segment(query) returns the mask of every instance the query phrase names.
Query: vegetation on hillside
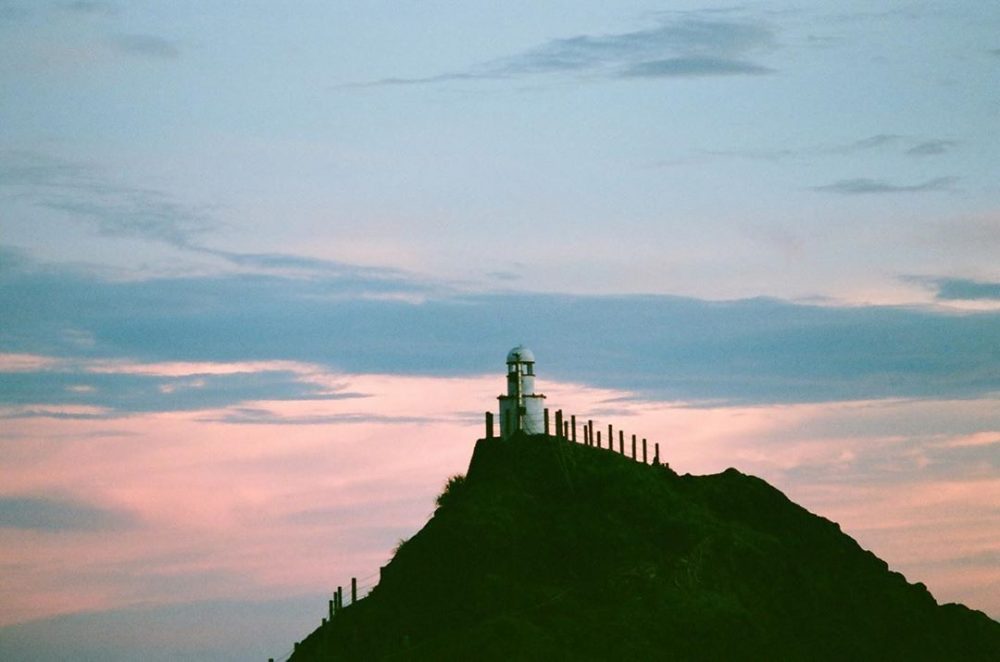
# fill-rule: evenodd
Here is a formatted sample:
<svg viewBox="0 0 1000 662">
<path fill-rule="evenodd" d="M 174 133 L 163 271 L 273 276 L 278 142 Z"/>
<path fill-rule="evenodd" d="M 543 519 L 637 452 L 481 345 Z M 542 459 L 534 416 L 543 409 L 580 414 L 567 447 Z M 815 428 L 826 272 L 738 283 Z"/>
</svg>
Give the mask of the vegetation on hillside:
<svg viewBox="0 0 1000 662">
<path fill-rule="evenodd" d="M 762 480 L 731 469 L 713 476 L 680 476 L 664 466 L 647 466 L 608 451 L 539 436 L 479 441 L 467 475 L 450 478 L 433 517 L 422 530 L 400 546 L 371 595 L 348 608 L 301 643 L 292 660 L 671 660 L 770 659 L 802 660 L 887 659 L 1000 660 L 1000 624 L 960 605 L 938 605 L 922 584 L 910 584 L 829 521 L 805 511 Z"/>
</svg>

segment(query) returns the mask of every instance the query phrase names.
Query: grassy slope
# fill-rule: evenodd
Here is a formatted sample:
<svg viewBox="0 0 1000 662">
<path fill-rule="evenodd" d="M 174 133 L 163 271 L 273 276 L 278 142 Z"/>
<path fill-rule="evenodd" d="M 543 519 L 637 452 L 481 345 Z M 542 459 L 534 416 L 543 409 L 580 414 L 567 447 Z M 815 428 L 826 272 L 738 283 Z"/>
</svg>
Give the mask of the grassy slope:
<svg viewBox="0 0 1000 662">
<path fill-rule="evenodd" d="M 305 639 L 293 660 L 332 659 L 527 660 L 704 659 L 1000 659 L 1000 626 L 982 614 L 957 605 L 938 606 L 922 584 L 912 585 L 828 521 L 808 512 L 760 479 L 731 470 L 712 476 L 679 476 L 664 467 L 648 467 L 609 452 L 539 437 L 478 442 L 466 480 L 451 481 L 431 522 L 398 549 L 375 592 Z"/>
</svg>

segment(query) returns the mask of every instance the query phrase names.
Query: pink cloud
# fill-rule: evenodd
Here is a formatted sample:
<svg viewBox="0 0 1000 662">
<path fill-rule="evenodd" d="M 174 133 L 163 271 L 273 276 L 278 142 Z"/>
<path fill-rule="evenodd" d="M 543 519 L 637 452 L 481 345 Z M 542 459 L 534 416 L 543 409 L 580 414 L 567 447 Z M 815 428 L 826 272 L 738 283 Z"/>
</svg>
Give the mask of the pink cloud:
<svg viewBox="0 0 1000 662">
<path fill-rule="evenodd" d="M 367 395 L 340 400 L 254 401 L 223 409 L 145 414 L 98 420 L 38 416 L 5 419 L 6 452 L 0 457 L 0 495 L 53 495 L 133 515 L 134 525 L 115 531 L 32 531 L 0 528 L 0 623 L 16 622 L 58 613 L 209 599 L 264 599 L 329 590 L 355 576 L 370 582 L 399 539 L 413 534 L 434 511 L 433 500 L 449 476 L 465 471 L 475 439 L 483 435 L 482 411 L 495 410 L 503 374 L 464 378 L 413 377 L 336 373 L 305 364 L 281 363 L 282 367 L 322 385 Z M 997 585 L 997 567 L 974 562 L 1000 549 L 998 517 L 988 506 L 998 502 L 997 483 L 975 472 L 975 457 L 957 462 L 949 453 L 990 448 L 1000 424 L 994 401 L 906 401 L 707 408 L 638 399 L 630 393 L 541 380 L 550 407 L 592 419 L 605 431 L 607 423 L 661 444 L 662 457 L 680 472 L 710 473 L 732 466 L 764 477 L 811 510 L 832 519 L 914 581 L 925 581 L 936 595 L 1000 614 L 1000 599 L 979 587 Z M 237 364 L 103 364 L 90 367 L 185 376 L 232 370 L 274 370 L 277 362 Z M 3 365 L 45 365 L 44 361 L 12 359 Z M 929 436 L 913 428 L 944 420 Z M 50 413 L 98 413 L 61 406 Z M 956 428 L 957 420 L 972 421 L 979 430 Z M 948 532 L 947 542 L 934 534 L 934 527 Z"/>
</svg>

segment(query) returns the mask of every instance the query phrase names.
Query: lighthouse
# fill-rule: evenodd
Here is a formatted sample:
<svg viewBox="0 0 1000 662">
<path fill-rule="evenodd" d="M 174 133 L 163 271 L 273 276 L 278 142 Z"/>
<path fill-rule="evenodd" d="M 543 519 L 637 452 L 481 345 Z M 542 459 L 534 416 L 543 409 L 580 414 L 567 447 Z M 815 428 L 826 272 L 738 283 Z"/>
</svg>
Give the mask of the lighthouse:
<svg viewBox="0 0 1000 662">
<path fill-rule="evenodd" d="M 499 405 L 501 437 L 507 438 L 519 431 L 528 434 L 542 434 L 544 430 L 544 403 L 545 395 L 534 393 L 534 383 L 535 375 L 534 368 L 535 360 L 533 352 L 521 344 L 507 353 L 507 394 L 498 396 Z"/>
</svg>

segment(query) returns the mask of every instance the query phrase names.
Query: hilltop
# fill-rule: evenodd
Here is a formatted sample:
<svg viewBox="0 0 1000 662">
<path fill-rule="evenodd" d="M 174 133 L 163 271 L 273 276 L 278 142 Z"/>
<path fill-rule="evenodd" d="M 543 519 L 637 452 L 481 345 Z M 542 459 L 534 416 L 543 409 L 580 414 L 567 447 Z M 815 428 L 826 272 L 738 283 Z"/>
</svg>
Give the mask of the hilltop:
<svg viewBox="0 0 1000 662">
<path fill-rule="evenodd" d="M 806 511 L 761 479 L 731 469 L 711 476 L 679 475 L 663 465 L 648 466 L 612 452 L 539 435 L 478 441 L 466 477 L 453 477 L 438 500 L 438 509 L 421 531 L 400 545 L 373 592 L 301 642 L 291 660 L 582 660 L 857 659 L 1000 660 L 1000 625 L 981 613 L 956 604 L 938 605 L 922 583 L 912 584 L 841 531 L 837 524 Z"/>
</svg>

